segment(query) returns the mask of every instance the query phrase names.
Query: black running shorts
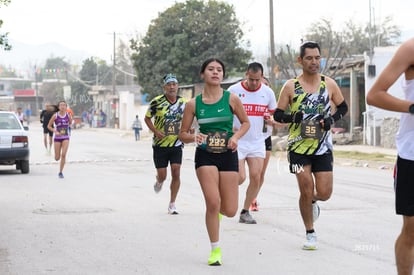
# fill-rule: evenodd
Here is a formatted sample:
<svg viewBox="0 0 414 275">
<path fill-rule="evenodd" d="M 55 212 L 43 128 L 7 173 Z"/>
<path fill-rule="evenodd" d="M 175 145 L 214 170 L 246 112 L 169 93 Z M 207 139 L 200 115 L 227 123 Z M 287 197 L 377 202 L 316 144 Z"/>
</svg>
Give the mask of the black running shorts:
<svg viewBox="0 0 414 275">
<path fill-rule="evenodd" d="M 269 137 L 265 139 L 265 150 L 268 151 L 272 151 L 272 143 L 271 136 L 269 136 Z"/>
<path fill-rule="evenodd" d="M 394 185 L 396 197 L 395 199 L 396 211 L 397 214 L 407 216 L 414 216 L 414 186 L 413 181 L 414 161 L 404 159 L 398 156 L 397 161 L 395 166 L 394 177 Z"/>
<path fill-rule="evenodd" d="M 239 171 L 238 162 L 238 155 L 237 151 L 233 152 L 230 149 L 223 153 L 210 153 L 203 149 L 197 147 L 195 154 L 195 169 L 196 169 L 202 166 L 216 166 L 219 171 L 232 171 L 237 172 Z"/>
<path fill-rule="evenodd" d="M 174 147 L 165 147 L 153 146 L 153 158 L 154 164 L 157 169 L 160 168 L 166 168 L 168 165 L 168 163 L 173 164 L 173 163 L 177 164 L 181 164 L 182 162 L 182 146 Z"/>
<path fill-rule="evenodd" d="M 43 127 L 43 133 L 45 134 L 49 134 L 50 138 L 51 137 L 53 136 L 53 132 L 48 129 L 47 127 Z"/>
<path fill-rule="evenodd" d="M 311 165 L 311 169 L 312 173 L 319 172 L 333 171 L 333 157 L 332 153 L 329 149 L 325 154 L 319 155 L 308 155 L 300 154 L 293 152 L 289 152 L 288 155 L 289 166 L 290 172 L 295 174 L 302 168 L 307 165 Z"/>
</svg>

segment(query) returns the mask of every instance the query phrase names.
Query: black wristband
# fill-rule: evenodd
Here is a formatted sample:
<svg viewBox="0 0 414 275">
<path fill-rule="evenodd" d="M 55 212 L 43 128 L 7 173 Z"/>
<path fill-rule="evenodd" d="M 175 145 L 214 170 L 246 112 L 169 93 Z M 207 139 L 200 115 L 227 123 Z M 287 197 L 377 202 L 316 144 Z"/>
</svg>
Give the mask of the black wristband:
<svg viewBox="0 0 414 275">
<path fill-rule="evenodd" d="M 335 122 L 339 120 L 347 113 L 348 109 L 348 107 L 345 101 L 345 99 L 342 103 L 336 106 L 337 108 L 337 110 L 332 116 Z"/>
<path fill-rule="evenodd" d="M 411 104 L 409 107 L 409 112 L 410 114 L 414 114 L 414 104 Z"/>
<path fill-rule="evenodd" d="M 284 110 L 277 108 L 273 116 L 275 121 L 277 121 L 283 123 L 288 123 L 292 122 L 292 116 L 284 113 Z"/>
</svg>

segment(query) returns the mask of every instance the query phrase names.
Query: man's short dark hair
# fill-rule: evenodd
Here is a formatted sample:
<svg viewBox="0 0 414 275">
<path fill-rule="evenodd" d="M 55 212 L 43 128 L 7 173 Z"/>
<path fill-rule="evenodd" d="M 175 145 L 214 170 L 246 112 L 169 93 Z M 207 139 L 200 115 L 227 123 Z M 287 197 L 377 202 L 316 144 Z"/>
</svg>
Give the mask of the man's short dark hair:
<svg viewBox="0 0 414 275">
<path fill-rule="evenodd" d="M 261 71 L 263 75 L 264 70 L 262 64 L 261 64 L 257 62 L 253 62 L 249 64 L 248 63 L 247 71 L 251 71 L 256 72 Z"/>
<path fill-rule="evenodd" d="M 302 59 L 305 55 L 305 51 L 307 48 L 312 49 L 318 48 L 317 49 L 319 50 L 319 54 L 321 52 L 320 47 L 318 43 L 313 41 L 304 41 L 300 46 L 300 56 Z"/>
</svg>

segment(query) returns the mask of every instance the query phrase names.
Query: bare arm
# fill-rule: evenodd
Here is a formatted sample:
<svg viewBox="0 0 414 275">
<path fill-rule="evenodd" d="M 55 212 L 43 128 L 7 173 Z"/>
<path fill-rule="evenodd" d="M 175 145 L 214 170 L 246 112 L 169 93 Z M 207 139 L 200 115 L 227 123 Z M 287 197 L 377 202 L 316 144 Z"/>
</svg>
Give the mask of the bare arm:
<svg viewBox="0 0 414 275">
<path fill-rule="evenodd" d="M 348 106 L 339 87 L 336 82 L 336 81 L 329 77 L 326 78 L 326 83 L 329 94 L 331 107 L 335 112 L 331 111 L 330 115 L 321 119 L 320 122 L 322 126 L 325 131 L 329 131 L 334 123 L 340 119 L 346 114 L 348 110 Z"/>
<path fill-rule="evenodd" d="M 249 129 L 250 127 L 250 122 L 243 105 L 241 101 L 237 95 L 232 93 L 231 92 L 230 99 L 230 104 L 236 117 L 237 117 L 240 122 L 240 128 L 233 135 L 228 142 L 228 148 L 233 150 L 233 151 L 237 149 L 238 141 Z"/>
<path fill-rule="evenodd" d="M 146 116 L 145 115 L 144 121 L 149 129 L 150 130 L 153 132 L 155 131 L 155 128 L 152 122 L 151 118 L 150 118 Z"/>
<path fill-rule="evenodd" d="M 195 115 L 195 100 L 194 98 L 187 102 L 185 106 L 179 134 L 179 138 L 182 142 L 186 143 L 190 143 L 195 141 L 195 135 L 191 128 Z"/>
<path fill-rule="evenodd" d="M 56 115 L 54 114 L 49 121 L 47 128 L 50 130 L 48 131 L 55 132 L 55 129 L 53 127 L 54 122 L 56 118 Z"/>
<path fill-rule="evenodd" d="M 299 123 L 302 121 L 303 117 L 303 113 L 302 111 L 292 112 L 290 114 L 286 114 L 285 112 L 288 107 L 292 103 L 294 94 L 294 88 L 295 84 L 293 79 L 289 80 L 289 82 L 288 80 L 282 88 L 281 91 L 277 105 L 277 109 L 275 111 L 273 115 L 274 120 L 281 123 Z"/>
<path fill-rule="evenodd" d="M 279 98 L 277 102 L 277 108 L 282 110 L 285 111 L 290 104 L 293 91 L 294 91 L 294 84 L 293 80 L 288 80 L 283 86 L 280 93 Z"/>
<path fill-rule="evenodd" d="M 408 112 L 409 106 L 413 103 L 396 97 L 388 93 L 388 89 L 394 84 L 403 73 L 411 77 L 414 73 L 414 69 L 412 67 L 414 64 L 414 37 L 401 45 L 389 63 L 381 73 L 368 92 L 366 100 L 368 104 L 374 106 L 391 111 L 400 112 Z"/>
<path fill-rule="evenodd" d="M 327 77 L 326 79 L 328 91 L 330 92 L 330 99 L 335 106 L 337 106 L 343 102 L 344 100 L 343 94 L 342 93 L 339 87 L 335 81 L 331 78 Z"/>
<path fill-rule="evenodd" d="M 69 118 L 69 126 L 71 126 L 73 122 L 73 120 L 72 115 L 68 114 Z"/>
<path fill-rule="evenodd" d="M 151 118 L 146 116 L 145 115 L 144 121 L 148 127 L 154 134 L 157 138 L 161 139 L 165 137 L 165 134 L 157 129 L 155 127 L 153 123 Z"/>
</svg>

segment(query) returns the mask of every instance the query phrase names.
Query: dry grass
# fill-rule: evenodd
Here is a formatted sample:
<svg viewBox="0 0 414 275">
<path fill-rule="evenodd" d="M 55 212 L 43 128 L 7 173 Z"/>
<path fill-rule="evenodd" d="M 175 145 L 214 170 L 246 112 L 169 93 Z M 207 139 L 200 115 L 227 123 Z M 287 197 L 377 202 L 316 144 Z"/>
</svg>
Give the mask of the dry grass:
<svg viewBox="0 0 414 275">
<path fill-rule="evenodd" d="M 385 163 L 394 163 L 395 161 L 395 156 L 379 153 L 364 153 L 356 151 L 334 151 L 334 157 L 336 158 L 351 159 L 356 160 L 371 161 L 375 161 Z"/>
</svg>

